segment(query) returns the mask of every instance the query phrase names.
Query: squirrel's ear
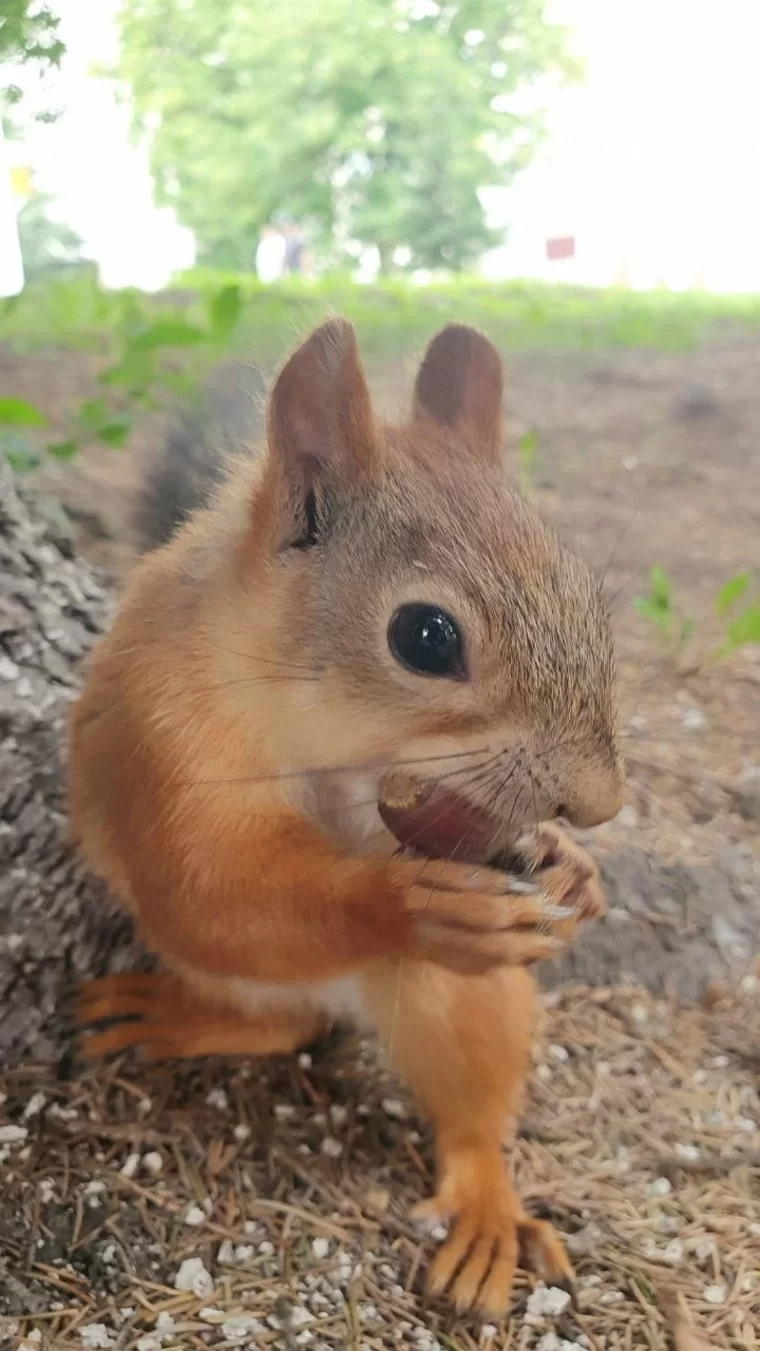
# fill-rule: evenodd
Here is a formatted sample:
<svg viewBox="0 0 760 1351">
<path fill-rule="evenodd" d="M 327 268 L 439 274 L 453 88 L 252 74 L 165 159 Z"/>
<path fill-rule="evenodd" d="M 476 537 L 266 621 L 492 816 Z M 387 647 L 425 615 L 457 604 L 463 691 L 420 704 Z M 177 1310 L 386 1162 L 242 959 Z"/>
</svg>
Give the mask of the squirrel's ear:
<svg viewBox="0 0 760 1351">
<path fill-rule="evenodd" d="M 377 453 L 377 438 L 368 386 L 359 355 L 355 330 L 347 320 L 335 318 L 323 324 L 291 355 L 278 376 L 269 401 L 267 424 L 269 454 L 283 466 L 287 479 L 301 483 L 307 488 L 319 479 L 360 479 L 371 473 Z"/>
<path fill-rule="evenodd" d="M 415 386 L 414 421 L 429 421 L 462 434 L 473 454 L 494 462 L 500 457 L 502 442 L 503 392 L 503 370 L 500 356 L 493 344 L 473 327 L 452 324 L 444 328 L 432 339 L 420 367 Z"/>
</svg>

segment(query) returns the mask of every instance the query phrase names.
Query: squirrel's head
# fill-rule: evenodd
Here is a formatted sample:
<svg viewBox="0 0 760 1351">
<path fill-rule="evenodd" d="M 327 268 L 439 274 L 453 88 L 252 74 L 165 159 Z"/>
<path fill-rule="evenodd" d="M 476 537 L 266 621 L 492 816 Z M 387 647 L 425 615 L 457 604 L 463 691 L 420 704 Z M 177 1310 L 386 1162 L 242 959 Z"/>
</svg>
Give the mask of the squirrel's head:
<svg viewBox="0 0 760 1351">
<path fill-rule="evenodd" d="M 416 378 L 412 415 L 403 426 L 389 426 L 376 419 L 351 324 L 335 319 L 323 325 L 289 358 L 274 386 L 268 408 L 268 449 L 247 517 L 233 603 L 240 647 L 258 655 L 261 682 L 235 695 L 266 702 L 278 762 L 291 771 L 282 788 L 321 823 L 363 848 L 382 827 L 377 810 L 387 770 L 403 771 L 437 806 L 419 821 L 421 852 L 468 852 L 469 812 L 488 822 L 488 851 L 507 845 L 527 822 L 560 816 L 585 827 L 613 817 L 621 804 L 623 778 L 617 741 L 613 648 L 601 586 L 510 486 L 502 454 L 503 380 L 500 356 L 485 336 L 466 326 L 447 326 L 430 344 Z"/>
</svg>

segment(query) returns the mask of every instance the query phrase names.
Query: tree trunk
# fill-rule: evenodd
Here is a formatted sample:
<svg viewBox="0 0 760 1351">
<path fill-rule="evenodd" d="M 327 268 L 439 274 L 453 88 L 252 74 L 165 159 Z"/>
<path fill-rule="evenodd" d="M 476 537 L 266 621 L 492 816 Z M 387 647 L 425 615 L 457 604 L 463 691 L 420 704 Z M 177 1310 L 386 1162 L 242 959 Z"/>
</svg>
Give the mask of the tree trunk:
<svg viewBox="0 0 760 1351">
<path fill-rule="evenodd" d="M 110 618 L 108 586 L 86 563 L 73 557 L 70 543 L 45 521 L 38 506 L 26 500 L 0 457 L 0 1066 L 24 1060 L 50 1060 L 66 1049 L 65 1001 L 72 980 L 112 969 L 128 969 L 146 960 L 126 919 L 110 906 L 103 888 L 86 875 L 67 841 L 65 798 L 65 738 L 68 709 L 80 683 L 80 663 Z M 673 989 L 690 998 L 699 996 L 710 978 L 740 972 L 760 949 L 760 903 L 751 877 L 742 877 L 740 863 L 707 869 L 665 865 L 635 847 L 606 859 L 604 870 L 613 909 L 613 918 L 588 930 L 563 961 L 546 968 L 547 985 L 567 978 L 606 983 L 631 978 L 655 990 Z"/>
<path fill-rule="evenodd" d="M 65 797 L 65 735 L 69 706 L 78 689 L 80 662 L 110 618 L 108 589 L 86 564 L 73 558 L 69 542 L 32 507 L 29 511 L 5 462 L 0 458 L 0 1066 L 28 1058 L 50 1059 L 64 1049 L 63 1013 L 69 986 L 76 977 L 137 961 L 140 953 L 130 946 L 130 924 L 108 904 L 102 888 L 86 876 L 67 841 Z"/>
</svg>

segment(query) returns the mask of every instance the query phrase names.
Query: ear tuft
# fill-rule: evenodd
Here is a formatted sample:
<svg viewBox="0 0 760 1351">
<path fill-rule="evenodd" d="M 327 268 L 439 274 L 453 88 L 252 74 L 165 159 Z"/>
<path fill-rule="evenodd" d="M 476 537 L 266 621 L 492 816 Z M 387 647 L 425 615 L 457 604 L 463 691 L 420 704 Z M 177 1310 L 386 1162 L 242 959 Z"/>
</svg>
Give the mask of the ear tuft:
<svg viewBox="0 0 760 1351">
<path fill-rule="evenodd" d="M 452 324 L 441 330 L 429 345 L 419 371 L 415 387 L 414 416 L 416 421 L 429 421 L 460 433 L 466 440 L 472 453 L 491 461 L 499 457 L 502 439 L 503 391 L 503 369 L 499 352 L 485 336 L 472 327 Z"/>
</svg>

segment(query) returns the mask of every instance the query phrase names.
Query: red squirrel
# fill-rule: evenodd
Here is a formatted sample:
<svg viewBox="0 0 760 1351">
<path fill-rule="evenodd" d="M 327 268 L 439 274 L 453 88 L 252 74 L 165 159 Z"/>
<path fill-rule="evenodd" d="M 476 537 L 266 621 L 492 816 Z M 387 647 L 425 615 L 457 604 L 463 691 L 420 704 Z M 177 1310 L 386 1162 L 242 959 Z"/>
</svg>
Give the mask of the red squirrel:
<svg viewBox="0 0 760 1351">
<path fill-rule="evenodd" d="M 553 1227 L 524 1213 L 502 1149 L 517 1116 L 529 1062 L 536 1001 L 530 965 L 559 951 L 581 920 L 604 909 L 597 869 L 554 820 L 590 827 L 615 815 L 622 795 L 611 635 L 600 585 L 510 487 L 502 455 L 503 377 L 500 356 L 485 337 L 466 326 L 448 326 L 431 342 L 417 375 L 411 418 L 402 426 L 375 417 L 352 326 L 336 318 L 319 327 L 284 364 L 269 398 L 265 450 L 236 457 L 210 502 L 136 567 L 114 625 L 95 651 L 72 722 L 71 807 L 74 833 L 164 966 L 156 975 L 115 975 L 85 986 L 78 1002 L 84 1052 L 91 1058 L 137 1046 L 149 1057 L 283 1053 L 301 1047 L 337 1018 L 374 1028 L 436 1129 L 436 1194 L 418 1209 L 423 1220 L 452 1222 L 431 1266 L 429 1288 L 495 1316 L 507 1309 L 516 1264 L 522 1259 L 553 1285 L 570 1279 L 571 1267 Z"/>
</svg>

